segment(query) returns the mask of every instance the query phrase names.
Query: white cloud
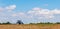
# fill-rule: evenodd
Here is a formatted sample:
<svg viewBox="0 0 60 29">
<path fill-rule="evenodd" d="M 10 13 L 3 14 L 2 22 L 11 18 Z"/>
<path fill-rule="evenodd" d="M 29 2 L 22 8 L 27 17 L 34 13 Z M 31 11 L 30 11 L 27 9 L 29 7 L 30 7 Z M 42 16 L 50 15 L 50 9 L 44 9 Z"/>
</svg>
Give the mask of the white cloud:
<svg viewBox="0 0 60 29">
<path fill-rule="evenodd" d="M 20 16 L 26 15 L 22 12 L 21 12 L 17 14 L 21 15 Z"/>
<path fill-rule="evenodd" d="M 5 12 L 3 11 L 7 12 L 5 11 L 10 12 L 15 9 L 16 9 L 16 5 L 8 5 L 10 6 L 0 7 L 0 12 Z"/>
<path fill-rule="evenodd" d="M 41 8 L 36 7 L 31 10 L 37 11 L 43 9 Z"/>
<path fill-rule="evenodd" d="M 16 14 L 12 14 L 13 17 L 16 17 L 18 15 Z"/>
<path fill-rule="evenodd" d="M 54 14 L 60 14 L 60 10 L 56 9 L 52 10 L 46 9 L 37 8 L 33 8 L 32 10 L 27 11 L 27 13 L 23 12 L 17 13 L 18 14 L 13 14 L 13 16 L 18 16 L 22 18 L 31 19 L 31 18 L 34 19 L 34 18 L 38 19 L 42 18 L 40 19 L 46 18 L 47 19 L 51 19 L 55 17 Z"/>
<path fill-rule="evenodd" d="M 15 9 L 16 7 L 16 5 L 11 5 L 4 8 L 7 9 L 9 11 L 11 11 Z"/>
<path fill-rule="evenodd" d="M 60 10 L 59 9 L 55 9 L 50 12 L 53 14 L 60 14 Z"/>
<path fill-rule="evenodd" d="M 13 12 L 7 12 L 6 14 L 6 11 L 3 13 L 7 15 L 4 16 L 8 17 L 9 16 L 8 20 L 10 17 L 12 19 L 13 18 L 14 20 L 14 16 L 17 20 L 18 18 L 21 19 L 19 18 L 24 19 L 52 19 L 57 17 L 53 15 L 56 14 L 60 14 L 60 9 L 54 9 L 52 10 L 40 8 L 36 7 L 37 8 L 33 8 L 33 9 L 26 12 L 18 12 L 20 13 L 16 12 L 17 13 Z M 11 5 L 9 6 L 8 6 L 4 8 L 0 7 L 0 11 L 4 11 L 6 8 L 8 11 L 13 10 L 16 8 L 16 5 Z M 1 14 L 0 13 L 0 15 L 1 15 Z"/>
<path fill-rule="evenodd" d="M 5 9 L 3 7 L 0 7 L 0 12 L 1 12 Z"/>
<path fill-rule="evenodd" d="M 37 9 L 34 8 L 34 9 L 27 12 L 29 14 L 35 16 L 42 16 L 44 18 L 54 18 L 54 14 L 60 14 L 60 10 L 56 9 L 52 10 L 46 9 L 35 8 Z"/>
</svg>

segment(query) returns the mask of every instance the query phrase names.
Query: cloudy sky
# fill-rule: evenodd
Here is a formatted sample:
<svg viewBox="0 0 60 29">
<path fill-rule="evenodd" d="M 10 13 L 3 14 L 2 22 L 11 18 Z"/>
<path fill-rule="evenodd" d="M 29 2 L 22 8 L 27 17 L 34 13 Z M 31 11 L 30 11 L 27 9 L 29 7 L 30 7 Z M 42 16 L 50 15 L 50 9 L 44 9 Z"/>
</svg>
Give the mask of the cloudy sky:
<svg viewBox="0 0 60 29">
<path fill-rule="evenodd" d="M 8 21 L 12 23 L 16 23 L 17 20 L 20 20 L 24 22 L 25 23 L 33 23 L 46 22 L 60 22 L 60 0 L 0 0 L 0 22 L 2 23 L 3 22 L 7 22 Z"/>
</svg>

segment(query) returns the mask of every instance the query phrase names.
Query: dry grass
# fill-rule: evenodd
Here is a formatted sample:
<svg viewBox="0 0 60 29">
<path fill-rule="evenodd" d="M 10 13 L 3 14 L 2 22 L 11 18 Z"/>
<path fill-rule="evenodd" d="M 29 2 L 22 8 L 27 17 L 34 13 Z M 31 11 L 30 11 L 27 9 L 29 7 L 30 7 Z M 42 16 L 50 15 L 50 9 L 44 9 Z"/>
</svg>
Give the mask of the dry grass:
<svg viewBox="0 0 60 29">
<path fill-rule="evenodd" d="M 25 24 L 27 25 L 0 25 L 0 29 L 60 29 L 60 24 L 56 24 L 48 25 L 36 24 L 35 25 L 33 24 L 34 25 L 30 24 L 31 25 Z"/>
</svg>

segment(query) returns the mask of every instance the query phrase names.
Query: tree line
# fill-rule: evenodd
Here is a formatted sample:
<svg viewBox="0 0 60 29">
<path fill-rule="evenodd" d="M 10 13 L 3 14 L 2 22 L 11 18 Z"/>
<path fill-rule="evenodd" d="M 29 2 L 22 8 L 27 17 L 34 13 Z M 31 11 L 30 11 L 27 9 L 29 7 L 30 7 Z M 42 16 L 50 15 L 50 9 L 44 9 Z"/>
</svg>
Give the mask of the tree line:
<svg viewBox="0 0 60 29">
<path fill-rule="evenodd" d="M 39 23 L 29 23 L 32 24 L 60 24 L 60 22 L 53 23 L 47 22 L 43 22 L 45 23 L 41 22 Z"/>
<path fill-rule="evenodd" d="M 17 20 L 16 24 L 24 24 L 21 20 Z M 1 24 L 13 24 L 9 22 L 5 22 L 7 23 L 0 23 Z"/>
<path fill-rule="evenodd" d="M 53 23 L 47 22 L 43 22 L 45 23 L 41 22 L 39 23 L 28 23 L 31 24 L 60 24 L 60 22 Z M 16 24 L 24 24 L 21 20 L 17 20 Z M 5 22 L 7 23 L 0 23 L 1 24 L 13 24 L 9 22 Z"/>
</svg>

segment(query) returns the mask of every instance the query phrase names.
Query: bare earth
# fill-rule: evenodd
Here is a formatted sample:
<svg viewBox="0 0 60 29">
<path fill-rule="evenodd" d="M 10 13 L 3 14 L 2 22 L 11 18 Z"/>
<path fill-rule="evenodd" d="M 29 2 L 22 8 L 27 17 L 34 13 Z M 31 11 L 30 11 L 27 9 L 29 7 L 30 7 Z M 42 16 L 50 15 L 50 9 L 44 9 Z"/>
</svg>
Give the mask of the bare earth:
<svg viewBox="0 0 60 29">
<path fill-rule="evenodd" d="M 60 29 L 60 24 L 56 24 L 50 25 L 30 25 L 26 24 L 28 25 L 0 25 L 0 29 Z"/>
</svg>

